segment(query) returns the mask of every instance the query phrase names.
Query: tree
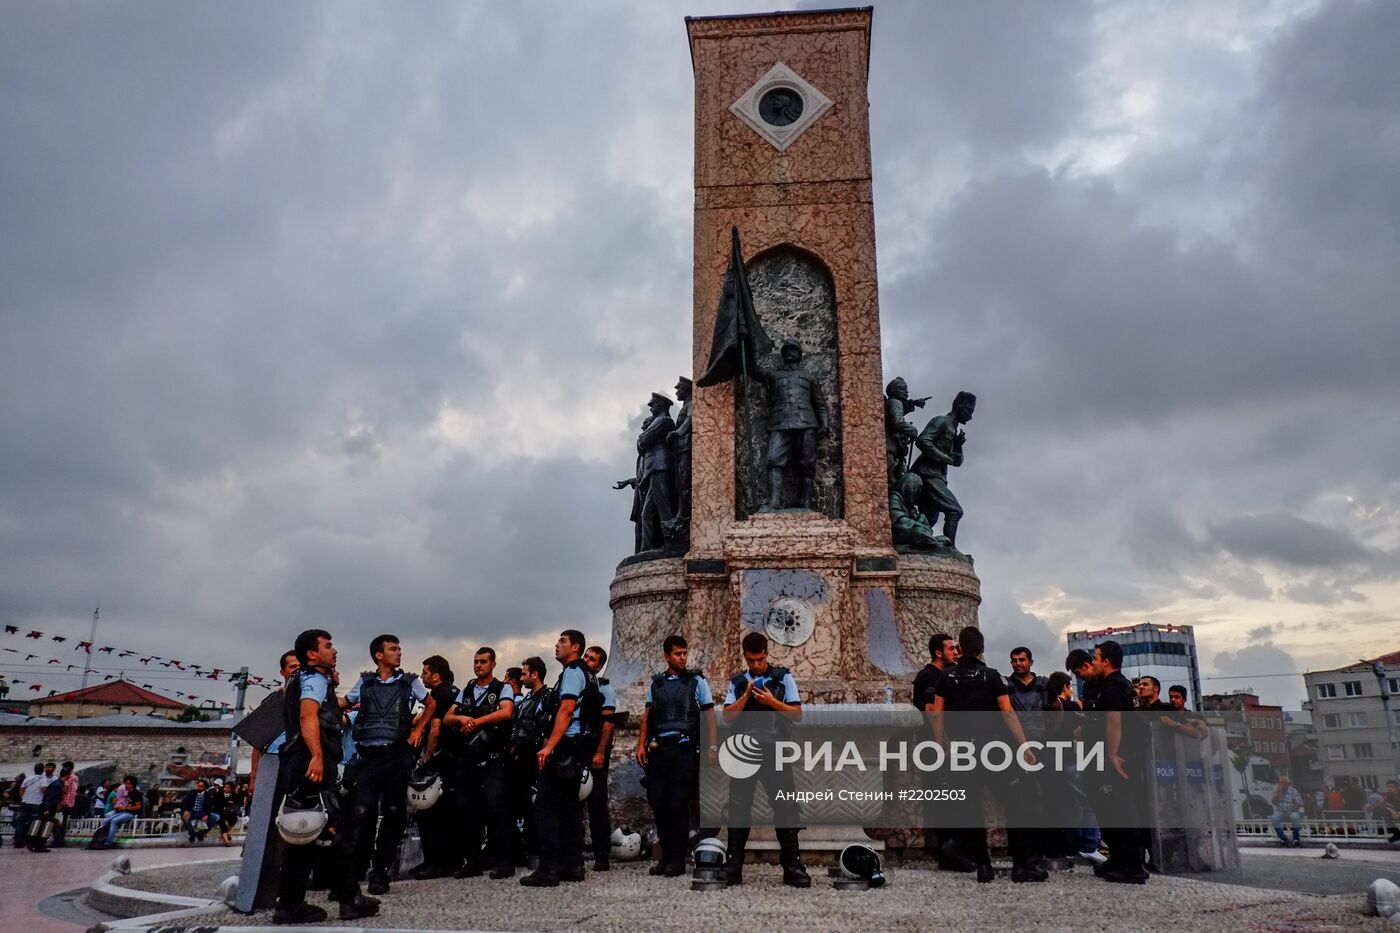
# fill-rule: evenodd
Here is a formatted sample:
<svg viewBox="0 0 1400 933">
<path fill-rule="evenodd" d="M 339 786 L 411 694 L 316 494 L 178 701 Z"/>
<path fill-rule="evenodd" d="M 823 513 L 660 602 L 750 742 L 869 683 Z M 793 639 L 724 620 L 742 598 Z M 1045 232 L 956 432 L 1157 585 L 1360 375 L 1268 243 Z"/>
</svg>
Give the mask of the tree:
<svg viewBox="0 0 1400 933">
<path fill-rule="evenodd" d="M 193 705 L 187 705 L 174 720 L 178 722 L 205 722 L 209 721 L 209 716 Z"/>
</svg>

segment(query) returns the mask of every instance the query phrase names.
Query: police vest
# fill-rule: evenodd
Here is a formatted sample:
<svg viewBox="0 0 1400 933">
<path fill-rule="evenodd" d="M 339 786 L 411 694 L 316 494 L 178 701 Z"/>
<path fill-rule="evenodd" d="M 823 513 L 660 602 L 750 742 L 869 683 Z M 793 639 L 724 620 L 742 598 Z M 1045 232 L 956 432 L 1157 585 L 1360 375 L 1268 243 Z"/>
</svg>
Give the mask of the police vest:
<svg viewBox="0 0 1400 933">
<path fill-rule="evenodd" d="M 319 736 L 323 759 L 326 764 L 337 764 L 341 761 L 343 732 L 339 705 L 333 685 L 329 685 L 326 699 L 320 706 L 318 714 Z M 302 696 L 303 677 L 314 671 L 308 670 L 299 672 L 285 688 L 283 714 L 286 739 L 283 748 L 283 754 L 308 751 L 306 744 L 302 738 L 300 712 Z"/>
<path fill-rule="evenodd" d="M 651 686 L 651 707 L 648 714 L 648 729 L 651 734 L 680 733 L 693 739 L 699 737 L 700 711 L 696 698 L 696 683 L 700 675 L 698 671 L 686 670 L 672 679 L 665 671 L 653 675 Z"/>
<path fill-rule="evenodd" d="M 787 736 L 791 730 L 791 722 L 783 716 L 756 703 L 749 703 L 736 723 L 736 730 L 761 738 L 771 739 Z M 789 703 L 783 680 L 789 673 L 788 669 L 770 664 L 763 677 L 765 681 L 763 685 L 779 702 Z M 740 671 L 730 679 L 736 698 L 741 697 L 749 682 L 746 671 Z"/>
<path fill-rule="evenodd" d="M 500 709 L 500 698 L 506 684 L 493 679 L 478 700 L 474 693 L 475 683 L 469 683 L 463 689 L 459 705 L 461 714 L 476 719 L 495 713 Z M 479 729 L 467 739 L 467 749 L 475 757 L 482 758 L 505 750 L 510 730 L 510 723 L 494 723 Z"/>
<path fill-rule="evenodd" d="M 354 723 L 353 736 L 356 744 L 366 746 L 389 745 L 406 742 L 411 729 L 412 684 L 417 675 L 401 674 L 391 682 L 382 682 L 376 673 L 368 672 L 361 674 L 359 686 L 359 712 Z"/>
<path fill-rule="evenodd" d="M 556 714 L 560 704 L 560 696 L 564 672 L 571 668 L 579 669 L 585 679 L 585 685 L 577 700 L 579 736 L 596 736 L 600 734 L 603 718 L 602 712 L 603 698 L 596 676 L 578 659 L 564 667 L 552 691 L 551 700 L 553 708 L 552 713 Z"/>
<path fill-rule="evenodd" d="M 512 720 L 511 742 L 517 753 L 532 753 L 538 751 L 547 740 L 554 720 L 551 710 L 553 706 L 550 688 L 543 686 L 526 697 L 516 702 Z"/>
</svg>

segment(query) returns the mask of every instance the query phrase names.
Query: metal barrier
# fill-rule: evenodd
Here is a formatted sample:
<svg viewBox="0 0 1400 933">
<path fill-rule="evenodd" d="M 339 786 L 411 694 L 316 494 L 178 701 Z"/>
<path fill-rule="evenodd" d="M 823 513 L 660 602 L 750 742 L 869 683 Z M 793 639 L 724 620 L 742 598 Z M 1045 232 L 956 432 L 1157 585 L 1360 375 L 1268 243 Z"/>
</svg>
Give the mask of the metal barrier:
<svg viewBox="0 0 1400 933">
<path fill-rule="evenodd" d="M 120 827 L 117 837 L 121 839 L 154 838 L 184 833 L 183 821 L 177 814 L 165 817 L 137 818 Z M 67 833 L 69 837 L 91 837 L 101 823 L 101 818 L 88 817 L 68 820 Z M 245 817 L 241 817 L 230 829 L 231 837 L 241 836 L 245 830 L 247 821 Z M 0 836 L 13 836 L 12 817 L 0 821 Z"/>
<path fill-rule="evenodd" d="M 1387 841 L 1389 837 L 1383 821 L 1366 817 L 1358 811 L 1355 815 L 1349 816 L 1340 812 L 1321 818 L 1304 818 L 1300 836 L 1321 842 L 1334 841 Z M 1236 821 L 1236 833 L 1240 839 L 1253 839 L 1275 837 L 1276 833 L 1268 818 Z M 1290 823 L 1284 822 L 1284 830 L 1291 835 Z"/>
</svg>

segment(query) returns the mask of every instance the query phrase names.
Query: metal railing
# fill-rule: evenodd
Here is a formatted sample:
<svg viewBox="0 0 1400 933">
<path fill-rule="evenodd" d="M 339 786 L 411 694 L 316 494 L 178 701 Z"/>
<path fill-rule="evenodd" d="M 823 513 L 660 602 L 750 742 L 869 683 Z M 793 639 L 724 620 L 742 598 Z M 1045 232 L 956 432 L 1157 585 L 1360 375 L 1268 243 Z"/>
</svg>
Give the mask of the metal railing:
<svg viewBox="0 0 1400 933">
<path fill-rule="evenodd" d="M 161 817 L 138 818 L 119 827 L 117 838 L 154 838 L 184 833 L 183 821 L 179 815 Z M 101 817 L 69 819 L 66 833 L 70 837 L 91 837 L 101 823 Z M 0 823 L 0 835 L 13 835 L 13 820 L 7 815 Z M 230 836 L 242 836 L 245 830 L 246 818 L 240 818 L 230 829 Z"/>
<path fill-rule="evenodd" d="M 1300 836 L 1320 842 L 1335 841 L 1387 841 L 1390 835 L 1383 820 L 1366 816 L 1363 812 L 1334 811 L 1323 817 L 1315 818 L 1304 818 Z M 1236 821 L 1237 836 L 1242 839 L 1275 837 L 1276 833 L 1269 818 L 1256 818 Z M 1285 820 L 1283 827 L 1291 836 L 1291 824 Z"/>
</svg>

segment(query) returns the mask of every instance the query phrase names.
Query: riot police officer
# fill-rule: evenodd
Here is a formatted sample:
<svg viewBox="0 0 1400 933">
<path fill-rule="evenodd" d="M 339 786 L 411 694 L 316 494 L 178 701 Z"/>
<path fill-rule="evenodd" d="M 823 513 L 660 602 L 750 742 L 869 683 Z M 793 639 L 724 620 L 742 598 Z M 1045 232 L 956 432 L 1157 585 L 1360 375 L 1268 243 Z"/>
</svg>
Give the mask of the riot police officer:
<svg viewBox="0 0 1400 933">
<path fill-rule="evenodd" d="M 761 781 L 770 800 L 779 845 L 784 884 L 798 888 L 810 888 L 811 880 L 800 859 L 798 822 L 801 816 L 795 803 L 792 770 L 775 768 L 775 741 L 790 735 L 790 723 L 801 718 L 801 699 L 796 682 L 788 669 L 769 664 L 767 656 L 768 640 L 761 632 L 749 632 L 741 642 L 746 669 L 733 676 L 729 682 L 723 713 L 725 721 L 758 740 L 763 754 L 762 767 L 753 777 L 731 780 L 729 802 L 728 860 L 726 864 L 726 878 L 729 884 L 741 884 L 746 842 L 749 836 L 753 796 L 757 785 Z"/>
<path fill-rule="evenodd" d="M 420 766 L 442 782 L 442 793 L 437 803 L 427 809 L 418 811 L 414 820 L 420 831 L 424 862 L 409 872 L 414 879 L 427 880 L 450 876 L 460 861 L 460 848 L 453 829 L 455 800 L 456 762 L 455 752 L 448 751 L 452 746 L 451 733 L 455 731 L 445 726 L 445 718 L 457 702 L 458 692 L 454 685 L 454 675 L 448 661 L 440 655 L 433 655 L 423 661 L 421 678 L 429 692 L 431 712 Z"/>
<path fill-rule="evenodd" d="M 555 658 L 563 667 L 551 698 L 555 706 L 554 722 L 550 733 L 537 755 L 539 770 L 535 810 L 540 851 L 539 869 L 519 880 L 525 886 L 554 887 L 562 881 L 583 881 L 583 834 L 579 794 L 582 772 L 596 744 L 601 725 L 602 698 L 595 679 L 580 657 L 587 645 L 584 635 L 576 630 L 564 630 L 556 644 Z"/>
<path fill-rule="evenodd" d="M 532 655 L 521 663 L 521 685 L 527 693 L 516 702 L 512 722 L 511 751 L 508 805 L 513 823 L 518 823 L 523 830 L 523 840 L 519 832 L 512 832 L 511 838 L 515 864 L 522 865 L 539 854 L 532 800 L 539 771 L 537 757 L 553 726 L 551 688 L 545 684 L 546 666 L 541 658 Z"/>
<path fill-rule="evenodd" d="M 509 842 L 511 828 L 507 800 L 507 759 L 515 697 L 510 687 L 494 677 L 496 654 L 491 647 L 480 647 L 473 658 L 474 681 L 464 687 L 457 703 L 446 717 L 447 727 L 461 730 L 467 737 L 457 759 L 456 799 L 458 810 L 458 824 L 464 847 L 464 863 L 453 877 L 464 878 L 481 876 L 485 862 L 490 864 L 489 877 L 500 880 L 515 874 Z M 483 850 L 483 833 L 487 836 L 487 852 Z"/>
<path fill-rule="evenodd" d="M 702 744 L 714 752 L 716 724 L 711 711 L 714 705 L 710 688 L 701 671 L 687 669 L 688 643 L 682 635 L 672 634 L 665 639 L 662 646 L 667 668 L 652 677 L 646 696 L 646 715 L 642 717 L 636 759 L 646 772 L 647 795 L 655 817 L 663 857 L 650 870 L 651 875 L 679 876 L 685 873 L 690 812 L 697 792 L 699 757 Z"/>
<path fill-rule="evenodd" d="M 301 667 L 290 679 L 284 691 L 283 719 L 285 740 L 280 752 L 279 789 L 273 810 L 280 809 L 282 798 L 290 794 L 302 800 L 320 795 L 328 814 L 327 828 L 322 835 L 330 838 L 330 844 L 285 845 L 274 922 L 278 924 L 319 923 L 328 917 L 324 910 L 306 902 L 305 897 L 314 861 L 318 861 L 334 898 L 340 902 L 340 918 L 347 921 L 377 914 L 378 900 L 362 896 L 352 873 L 345 829 L 337 803 L 336 777 L 341 755 L 341 712 L 334 686 L 337 652 L 329 632 L 316 629 L 301 632 L 293 647 Z"/>
<path fill-rule="evenodd" d="M 417 675 L 400 670 L 402 651 L 397 635 L 383 634 L 371 641 L 370 652 L 377 671 L 362 673 L 345 698 L 347 706 L 359 706 L 352 730 L 356 755 L 347 770 L 347 782 L 351 784 L 350 800 L 355 831 L 355 865 L 357 872 L 368 870 L 368 889 L 373 895 L 389 892 L 389 873 L 406 825 L 406 803 L 408 782 L 415 756 L 412 744 L 421 731 L 413 720 L 413 704 L 426 701 L 429 692 Z"/>
<path fill-rule="evenodd" d="M 584 652 L 583 659 L 590 672 L 595 675 L 601 698 L 601 719 L 597 745 L 588 764 L 592 779 L 592 789 L 586 801 L 590 838 L 593 846 L 595 871 L 609 871 L 610 867 L 612 826 L 609 811 L 608 782 L 614 725 L 610 718 L 616 711 L 616 695 L 608 679 L 600 674 L 607 663 L 607 652 L 600 646 L 591 646 Z"/>
</svg>

